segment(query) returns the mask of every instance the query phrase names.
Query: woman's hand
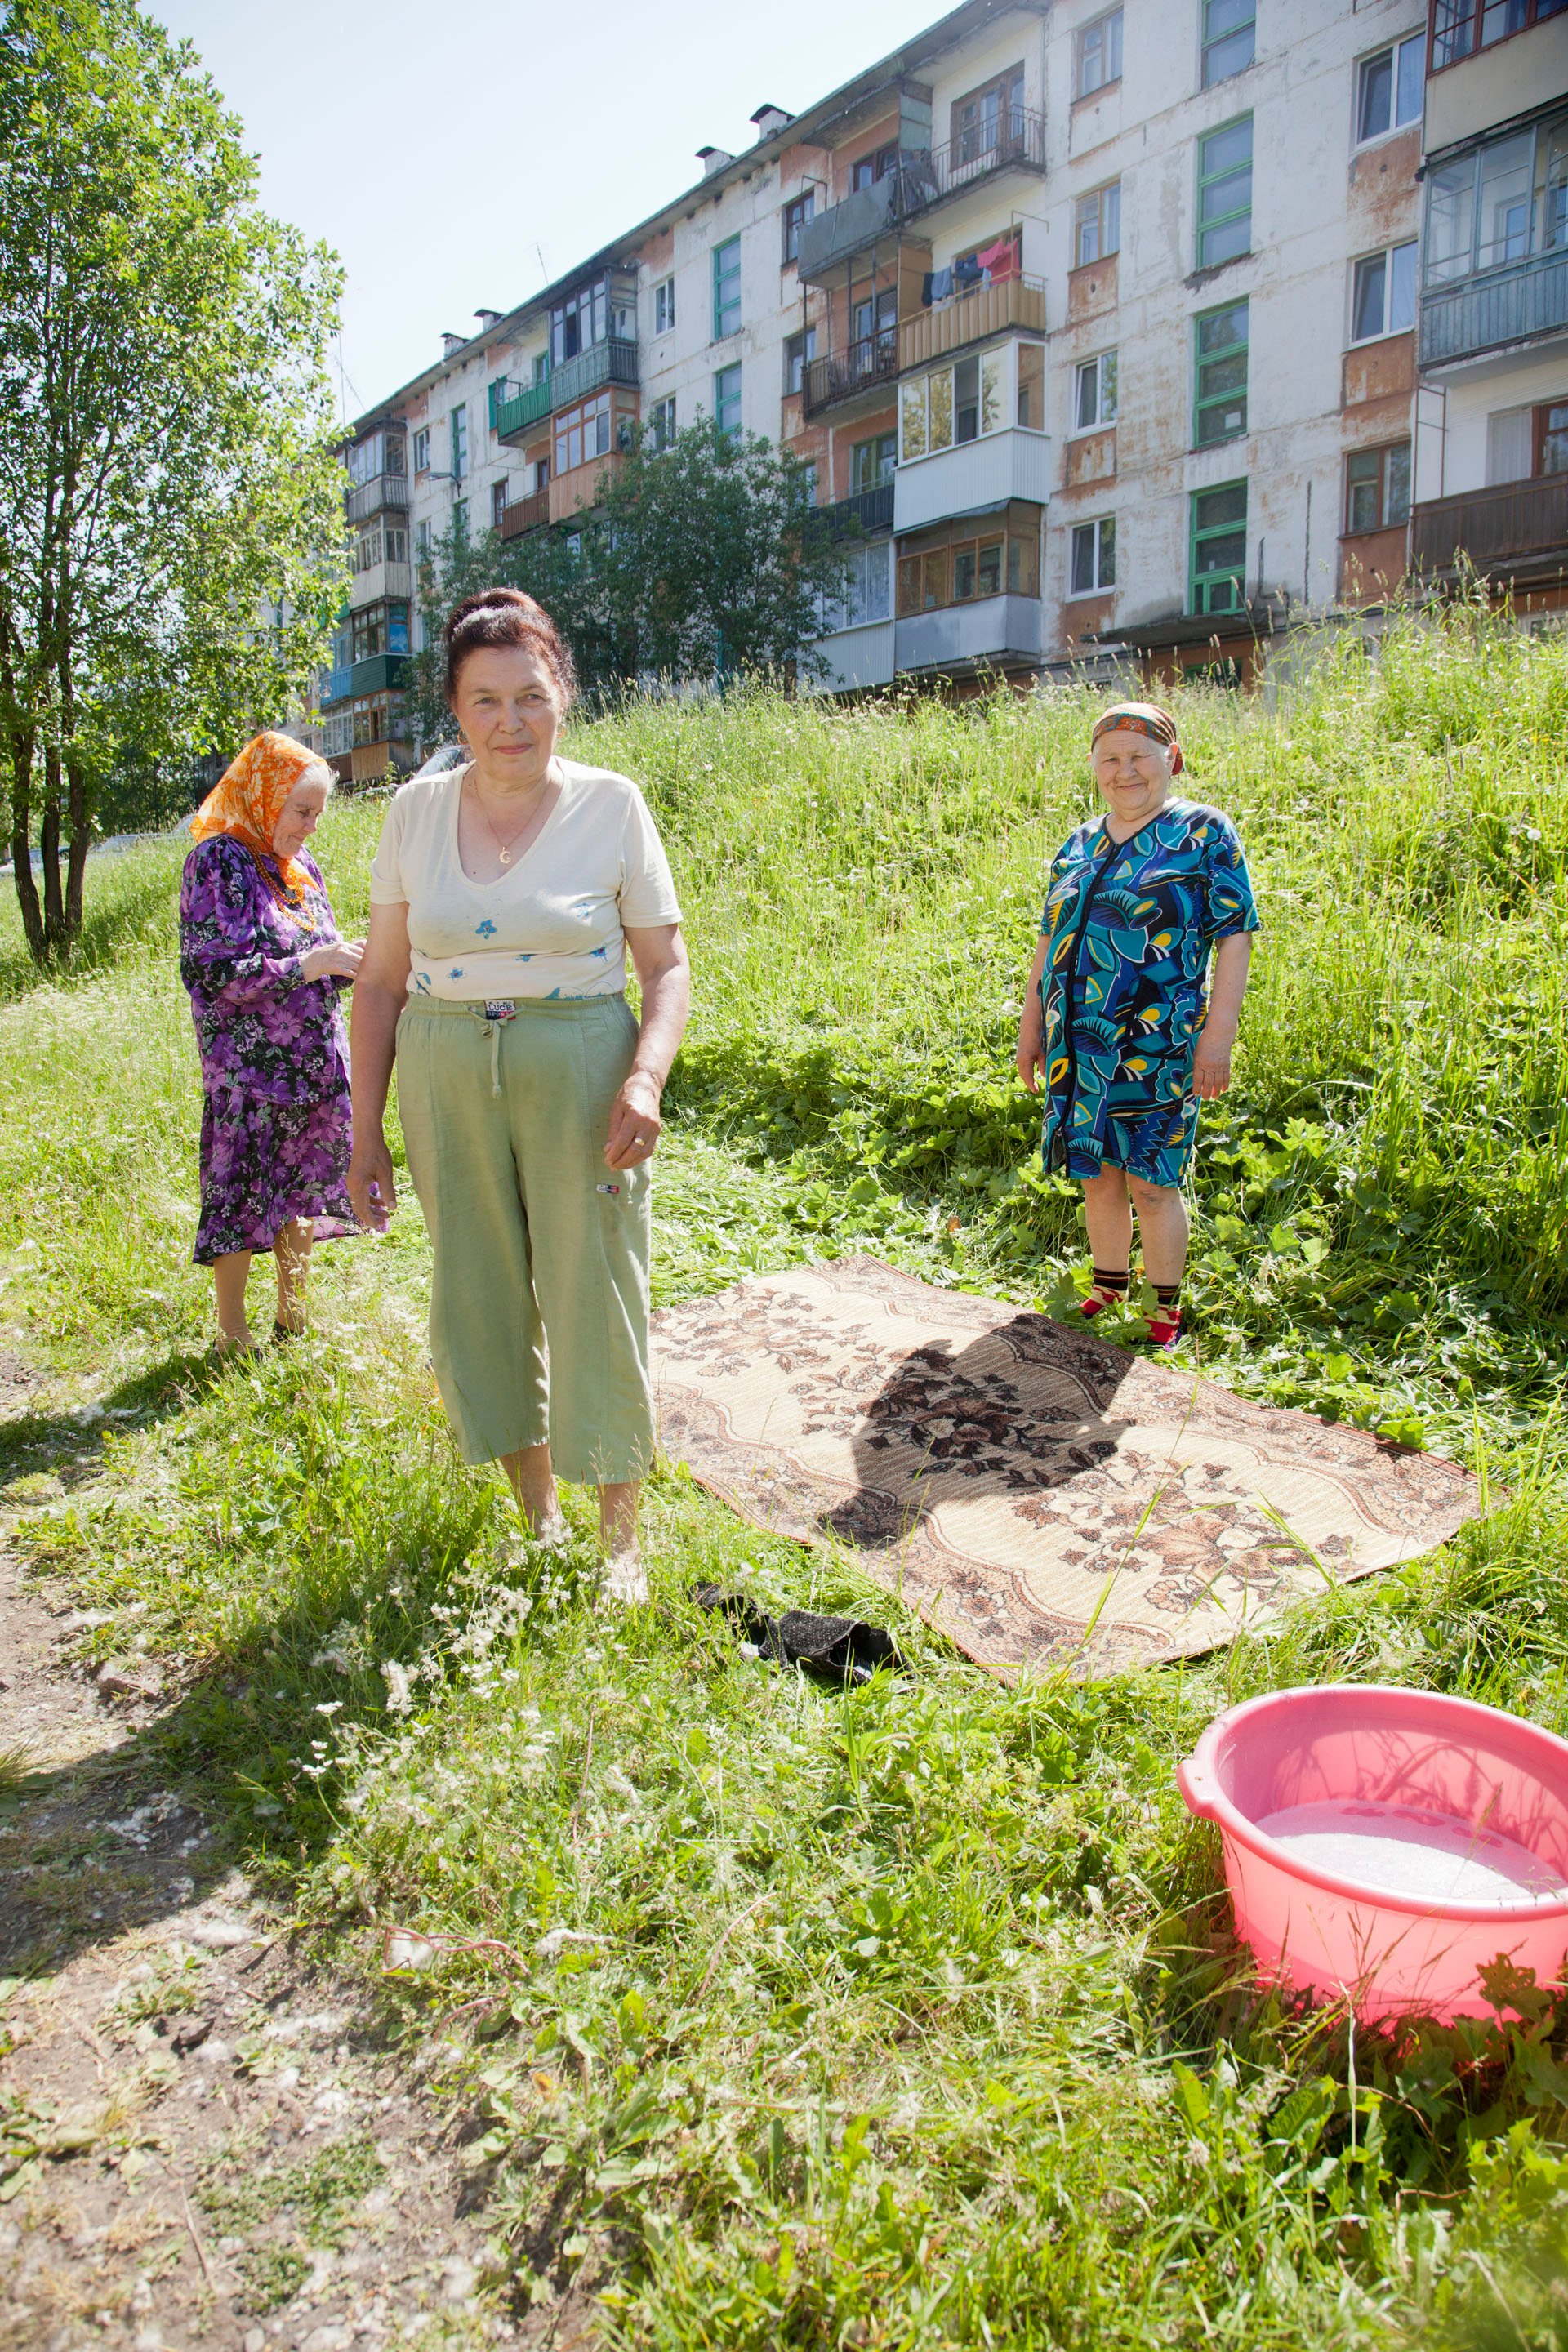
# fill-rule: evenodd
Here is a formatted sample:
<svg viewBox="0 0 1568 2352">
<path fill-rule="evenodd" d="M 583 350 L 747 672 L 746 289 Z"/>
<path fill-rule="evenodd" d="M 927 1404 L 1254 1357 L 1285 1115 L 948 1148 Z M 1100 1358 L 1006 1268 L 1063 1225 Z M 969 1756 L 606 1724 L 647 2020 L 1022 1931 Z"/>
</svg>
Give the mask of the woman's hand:
<svg viewBox="0 0 1568 2352">
<path fill-rule="evenodd" d="M 1043 1010 L 1037 991 L 1032 989 L 1026 997 L 1020 1022 L 1016 1060 L 1020 1079 L 1031 1094 L 1037 1094 L 1045 1067 L 1043 1038 Z"/>
<path fill-rule="evenodd" d="M 1199 1034 L 1194 1051 L 1193 1084 L 1194 1093 L 1202 1100 L 1214 1100 L 1228 1089 L 1231 1080 L 1231 1062 L 1237 1024 L 1215 1018 L 1212 1011 Z"/>
<path fill-rule="evenodd" d="M 308 950 L 301 960 L 301 973 L 305 982 L 314 982 L 338 976 L 352 981 L 357 976 L 364 950 L 363 942 L 340 940 Z"/>
<path fill-rule="evenodd" d="M 357 1128 L 346 1178 L 346 1187 L 356 1219 L 362 1226 L 376 1232 L 384 1231 L 395 1208 L 395 1186 L 391 1158 L 383 1134 L 378 1128 L 369 1139 L 363 1139 Z"/>
<path fill-rule="evenodd" d="M 621 1087 L 612 1108 L 608 1138 L 605 1154 L 606 1164 L 613 1170 L 625 1171 L 643 1163 L 651 1157 L 661 1133 L 661 1088 L 647 1072 L 633 1069 Z"/>
</svg>

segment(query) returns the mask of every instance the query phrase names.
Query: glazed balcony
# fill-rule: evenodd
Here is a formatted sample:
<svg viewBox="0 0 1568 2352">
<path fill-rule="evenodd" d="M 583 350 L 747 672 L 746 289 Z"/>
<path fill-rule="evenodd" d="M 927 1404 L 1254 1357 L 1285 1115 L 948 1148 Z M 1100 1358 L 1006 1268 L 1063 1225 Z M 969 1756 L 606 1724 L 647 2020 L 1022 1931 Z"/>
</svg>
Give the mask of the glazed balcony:
<svg viewBox="0 0 1568 2352">
<path fill-rule="evenodd" d="M 890 326 L 848 345 L 845 352 L 827 355 L 806 362 L 803 386 L 803 412 L 807 419 L 827 409 L 892 383 L 899 373 L 899 341 L 897 330 Z"/>
<path fill-rule="evenodd" d="M 1552 251 L 1451 284 L 1426 287 L 1421 293 L 1417 362 L 1424 369 L 1452 365 L 1486 353 L 1529 344 L 1568 332 L 1568 251 Z"/>
<path fill-rule="evenodd" d="M 364 657 L 349 666 L 342 666 L 327 672 L 322 709 L 350 699 L 401 688 L 406 684 L 409 658 L 406 654 L 398 653 Z"/>
<path fill-rule="evenodd" d="M 1043 333 L 1047 325 L 1044 281 L 1019 276 L 972 289 L 905 320 L 899 328 L 900 369 L 911 369 L 1011 329 Z"/>
<path fill-rule="evenodd" d="M 1416 572 L 1429 575 L 1455 571 L 1466 557 L 1480 572 L 1494 572 L 1504 566 L 1547 570 L 1568 563 L 1568 476 L 1557 476 L 1501 485 L 1415 505 L 1412 510 L 1412 565 Z"/>
</svg>

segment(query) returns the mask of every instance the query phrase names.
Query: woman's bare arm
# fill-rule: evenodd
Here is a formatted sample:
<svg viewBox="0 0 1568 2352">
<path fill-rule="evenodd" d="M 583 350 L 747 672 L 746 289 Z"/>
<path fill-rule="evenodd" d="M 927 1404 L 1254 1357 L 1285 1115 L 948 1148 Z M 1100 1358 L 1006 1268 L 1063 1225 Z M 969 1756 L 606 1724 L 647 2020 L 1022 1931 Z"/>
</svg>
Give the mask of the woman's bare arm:
<svg viewBox="0 0 1568 2352">
<path fill-rule="evenodd" d="M 378 1230 L 385 1227 L 396 1203 L 392 1161 L 384 1139 L 384 1115 L 395 1056 L 396 1024 L 405 1003 L 411 961 L 406 904 L 372 905 L 369 929 L 356 979 L 351 1029 L 353 1142 L 346 1186 L 359 1223 Z"/>
<path fill-rule="evenodd" d="M 1216 951 L 1207 1012 L 1194 1048 L 1194 1090 L 1201 1099 L 1215 1099 L 1228 1088 L 1231 1078 L 1231 1059 L 1239 1023 L 1239 1013 L 1247 982 L 1252 947 L 1252 935 L 1237 932 L 1221 940 Z"/>
<path fill-rule="evenodd" d="M 632 1067 L 615 1101 L 605 1157 L 608 1167 L 626 1170 L 649 1159 L 662 1129 L 661 1093 L 690 1013 L 690 980 L 688 956 L 679 925 L 626 928 L 626 936 L 641 992 L 639 1035 Z"/>
<path fill-rule="evenodd" d="M 1040 990 L 1049 943 L 1048 936 L 1042 933 L 1029 971 L 1020 1018 L 1016 1064 L 1021 1079 L 1031 1094 L 1038 1091 L 1040 1075 L 1044 1066 L 1043 1029 L 1043 1009 Z"/>
</svg>

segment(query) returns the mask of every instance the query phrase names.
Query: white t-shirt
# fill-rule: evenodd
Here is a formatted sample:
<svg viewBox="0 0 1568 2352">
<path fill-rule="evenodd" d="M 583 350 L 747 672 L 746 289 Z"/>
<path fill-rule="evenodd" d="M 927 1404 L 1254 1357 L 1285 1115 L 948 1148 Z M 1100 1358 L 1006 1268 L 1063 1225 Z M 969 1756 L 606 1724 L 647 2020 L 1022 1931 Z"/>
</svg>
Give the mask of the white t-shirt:
<svg viewBox="0 0 1568 2352">
<path fill-rule="evenodd" d="M 510 868 L 490 882 L 475 882 L 462 869 L 458 848 L 458 805 L 467 767 L 403 785 L 389 806 L 371 872 L 372 904 L 406 904 L 412 958 L 408 992 L 460 1002 L 513 997 L 573 998 L 622 993 L 627 978 L 624 928 L 675 925 L 681 916 L 662 841 L 637 786 L 624 775 L 560 760 L 563 788 L 540 835 Z"/>
</svg>

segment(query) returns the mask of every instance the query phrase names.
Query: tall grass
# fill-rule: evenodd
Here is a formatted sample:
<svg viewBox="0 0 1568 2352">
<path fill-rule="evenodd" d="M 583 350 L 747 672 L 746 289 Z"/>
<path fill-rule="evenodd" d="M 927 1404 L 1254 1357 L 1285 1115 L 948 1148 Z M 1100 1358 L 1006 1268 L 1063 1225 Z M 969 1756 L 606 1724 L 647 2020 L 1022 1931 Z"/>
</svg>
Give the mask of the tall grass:
<svg viewBox="0 0 1568 2352">
<path fill-rule="evenodd" d="M 141 1647 L 172 1704 L 132 1762 L 200 1796 L 237 1857 L 373 1969 L 384 1927 L 407 1930 L 380 1998 L 408 2059 L 483 2116 L 473 2156 L 507 2292 L 526 2301 L 586 2281 L 609 2336 L 640 2347 L 863 2346 L 1567 2346 L 1568 2037 L 1550 1996 L 1526 1997 L 1521 2025 L 1363 2037 L 1258 1992 L 1229 1937 L 1212 1842 L 1181 1811 L 1171 1767 L 1215 1708 L 1253 1690 L 1333 1675 L 1449 1688 L 1568 1730 L 1568 1541 L 1557 1421 L 1564 1332 L 1564 651 L 1468 611 L 1396 628 L 1375 661 L 1338 651 L 1276 707 L 1199 689 L 1179 700 L 1191 789 L 1237 818 L 1266 915 L 1233 1097 L 1206 1118 L 1194 1182 L 1194 1354 L 1236 1385 L 1441 1443 L 1482 1463 L 1511 1499 L 1435 1559 L 1328 1596 L 1209 1664 L 1089 1685 L 998 1689 L 918 1626 L 900 1627 L 913 1673 L 839 1696 L 749 1664 L 686 1595 L 698 1577 L 745 1584 L 764 1601 L 889 1612 L 851 1557 L 808 1557 L 739 1526 L 679 1473 L 661 1475 L 648 1497 L 655 1609 L 609 1621 L 593 1612 L 587 1527 L 562 1561 L 518 1547 L 498 1483 L 455 1460 L 419 1345 L 427 1253 L 411 1200 L 388 1243 L 321 1255 L 314 1340 L 238 1369 L 202 1361 L 206 1296 L 194 1269 L 195 1050 L 173 961 L 169 855 L 103 867 L 85 968 L 47 983 L 0 959 L 0 1334 L 52 1374 L 4 1438 L 6 1514 L 35 1568 L 111 1615 L 87 1648 Z M 1049 1297 L 1081 1255 L 1071 1193 L 1040 1176 L 1009 1055 L 1047 855 L 1089 803 L 1082 697 L 850 709 L 753 697 L 691 709 L 644 704 L 575 731 L 572 749 L 643 780 L 672 846 L 699 983 L 658 1185 L 660 1296 L 681 1296 L 805 1254 L 868 1246 L 939 1279 Z M 321 849 L 345 927 L 361 923 L 378 807 L 346 802 L 323 824 Z"/>
</svg>

